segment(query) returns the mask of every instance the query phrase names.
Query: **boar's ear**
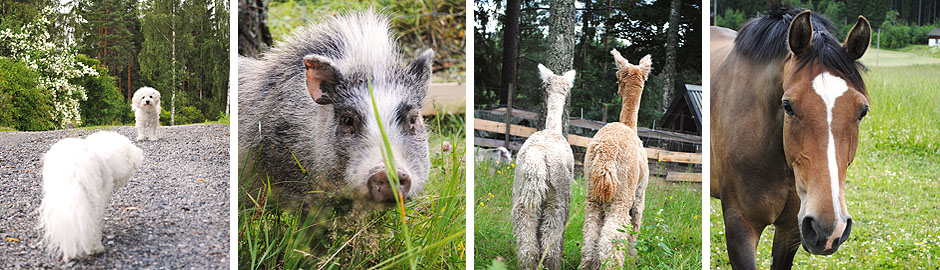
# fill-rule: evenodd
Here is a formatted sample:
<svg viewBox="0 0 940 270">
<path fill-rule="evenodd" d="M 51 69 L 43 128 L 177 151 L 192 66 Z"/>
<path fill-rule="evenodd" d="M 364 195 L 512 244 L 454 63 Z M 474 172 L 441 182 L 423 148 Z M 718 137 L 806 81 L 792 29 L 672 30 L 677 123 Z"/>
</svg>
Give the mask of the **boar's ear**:
<svg viewBox="0 0 940 270">
<path fill-rule="evenodd" d="M 319 104 L 330 104 L 335 102 L 338 97 L 336 91 L 336 86 L 339 79 L 339 75 L 328 58 L 318 55 L 308 55 L 304 57 L 303 62 L 306 70 L 305 74 L 306 84 L 306 88 L 312 99 Z"/>
<path fill-rule="evenodd" d="M 434 57 L 434 53 L 432 49 L 427 49 L 418 55 L 407 67 L 407 72 L 414 77 L 414 82 L 419 88 L 422 95 L 426 94 L 427 89 L 430 83 L 430 78 L 432 71 L 432 65 Z"/>
</svg>

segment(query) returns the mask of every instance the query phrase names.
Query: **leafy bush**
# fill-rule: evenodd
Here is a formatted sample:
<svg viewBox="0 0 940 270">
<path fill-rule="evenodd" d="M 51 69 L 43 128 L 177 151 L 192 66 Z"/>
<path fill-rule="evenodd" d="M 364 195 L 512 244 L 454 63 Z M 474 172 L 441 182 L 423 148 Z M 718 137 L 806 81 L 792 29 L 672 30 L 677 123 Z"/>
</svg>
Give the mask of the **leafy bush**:
<svg viewBox="0 0 940 270">
<path fill-rule="evenodd" d="M 23 63 L 12 59 L 0 57 L 0 126 L 5 126 L 24 131 L 36 131 L 53 129 L 56 125 L 53 114 L 54 110 L 51 97 L 38 88 L 38 74 Z"/>
<path fill-rule="evenodd" d="M 123 95 L 115 85 L 115 78 L 108 75 L 108 70 L 100 65 L 100 61 L 88 57 L 84 55 L 78 55 L 77 60 L 87 66 L 91 67 L 97 71 L 98 75 L 87 75 L 75 79 L 71 82 L 86 89 L 87 100 L 80 102 L 80 108 L 81 116 L 85 125 L 118 125 L 124 123 L 124 117 L 131 111 L 129 103 L 125 102 Z"/>
<path fill-rule="evenodd" d="M 168 126 L 170 125 L 171 115 L 170 111 L 168 111 L 166 107 L 162 106 L 161 105 L 160 120 L 160 125 L 164 126 Z"/>
<path fill-rule="evenodd" d="M 206 117 L 203 115 L 202 111 L 197 108 L 193 106 L 184 106 L 179 112 L 177 124 L 185 124 L 202 123 L 206 121 Z"/>
<path fill-rule="evenodd" d="M 748 18 L 743 11 L 737 11 L 739 10 L 728 8 L 730 9 L 726 9 L 723 16 L 717 16 L 716 21 L 717 26 L 719 26 L 735 30 L 737 30 Z"/>
</svg>

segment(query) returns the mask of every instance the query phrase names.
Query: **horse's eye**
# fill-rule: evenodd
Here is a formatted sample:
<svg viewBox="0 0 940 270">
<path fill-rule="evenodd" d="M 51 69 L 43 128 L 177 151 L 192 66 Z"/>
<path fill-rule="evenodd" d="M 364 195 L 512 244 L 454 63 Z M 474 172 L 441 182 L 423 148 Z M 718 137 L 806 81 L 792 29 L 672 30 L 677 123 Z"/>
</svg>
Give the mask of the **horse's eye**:
<svg viewBox="0 0 940 270">
<path fill-rule="evenodd" d="M 858 120 L 860 121 L 866 116 L 868 111 L 869 111 L 869 106 L 867 105 L 865 105 L 860 109 L 859 114 Z"/>
<path fill-rule="evenodd" d="M 792 107 L 791 102 L 788 100 L 783 100 L 782 102 L 782 106 L 785 111 L 786 114 L 790 116 L 792 116 L 795 114 Z"/>
</svg>

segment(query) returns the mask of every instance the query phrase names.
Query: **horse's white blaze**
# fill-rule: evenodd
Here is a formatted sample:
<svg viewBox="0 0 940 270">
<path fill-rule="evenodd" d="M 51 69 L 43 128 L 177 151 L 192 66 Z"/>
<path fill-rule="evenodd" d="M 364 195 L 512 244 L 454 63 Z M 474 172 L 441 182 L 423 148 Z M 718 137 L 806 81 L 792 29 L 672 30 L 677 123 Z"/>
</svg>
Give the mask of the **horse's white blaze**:
<svg viewBox="0 0 940 270">
<path fill-rule="evenodd" d="M 829 248 L 833 240 L 841 236 L 841 232 L 846 227 L 843 221 L 839 195 L 839 179 L 834 138 L 831 127 L 833 115 L 833 111 L 836 99 L 841 96 L 848 90 L 847 83 L 842 79 L 827 72 L 823 72 L 813 79 L 812 86 L 814 90 L 822 99 L 826 107 L 828 140 L 827 147 L 827 161 L 829 173 L 832 201 L 835 217 L 835 229 L 827 244 L 827 248 Z"/>
</svg>

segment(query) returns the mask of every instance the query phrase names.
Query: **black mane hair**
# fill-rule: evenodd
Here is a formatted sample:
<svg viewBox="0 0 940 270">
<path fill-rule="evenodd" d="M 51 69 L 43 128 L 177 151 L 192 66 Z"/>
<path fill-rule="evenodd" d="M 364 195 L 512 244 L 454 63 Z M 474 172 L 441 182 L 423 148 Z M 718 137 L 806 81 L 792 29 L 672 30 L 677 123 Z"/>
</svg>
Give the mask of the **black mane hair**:
<svg viewBox="0 0 940 270">
<path fill-rule="evenodd" d="M 734 50 L 750 59 L 758 61 L 771 61 L 788 57 L 789 51 L 787 41 L 788 30 L 793 18 L 806 9 L 796 9 L 785 6 L 772 6 L 766 15 L 751 19 L 744 23 L 739 31 L 734 43 Z M 797 58 L 796 71 L 817 62 L 835 75 L 845 78 L 861 92 L 866 93 L 865 85 L 859 70 L 863 65 L 849 57 L 833 33 L 837 31 L 833 23 L 822 15 L 812 13 L 810 17 L 813 28 L 813 37 L 811 51 L 804 56 Z"/>
</svg>

